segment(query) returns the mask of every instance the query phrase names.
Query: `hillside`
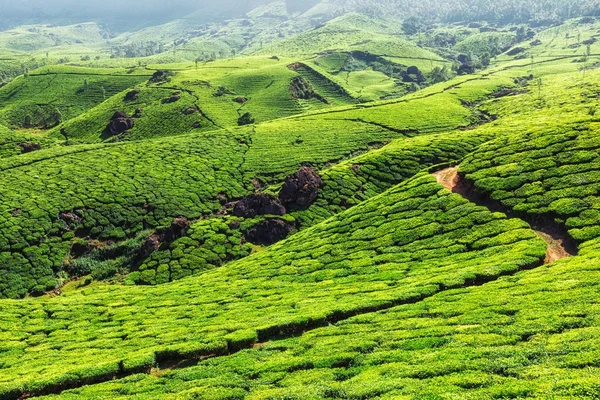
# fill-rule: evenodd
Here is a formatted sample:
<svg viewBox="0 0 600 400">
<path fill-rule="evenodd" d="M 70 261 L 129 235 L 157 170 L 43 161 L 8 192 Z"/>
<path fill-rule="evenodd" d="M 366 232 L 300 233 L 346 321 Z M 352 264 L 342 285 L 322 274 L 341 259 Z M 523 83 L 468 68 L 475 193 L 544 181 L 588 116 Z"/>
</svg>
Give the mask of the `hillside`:
<svg viewBox="0 0 600 400">
<path fill-rule="evenodd" d="M 221 18 L 201 11 L 119 34 L 97 23 L 56 26 L 27 25 L 0 32 L 0 49 L 8 65 L 18 65 L 0 88 L 0 400 L 43 399 L 560 399 L 597 397 L 600 331 L 598 296 L 600 289 L 600 41 L 600 20 L 587 16 L 598 11 L 588 1 L 574 6 L 567 17 L 561 4 L 552 2 L 503 22 L 508 12 L 523 12 L 522 5 L 503 1 L 456 16 L 449 8 L 456 2 L 414 4 L 410 16 L 423 15 L 429 6 L 430 21 L 410 19 L 401 2 L 342 1 L 252 2 L 233 13 L 223 4 Z M 546 15 L 549 25 L 534 23 Z"/>
</svg>

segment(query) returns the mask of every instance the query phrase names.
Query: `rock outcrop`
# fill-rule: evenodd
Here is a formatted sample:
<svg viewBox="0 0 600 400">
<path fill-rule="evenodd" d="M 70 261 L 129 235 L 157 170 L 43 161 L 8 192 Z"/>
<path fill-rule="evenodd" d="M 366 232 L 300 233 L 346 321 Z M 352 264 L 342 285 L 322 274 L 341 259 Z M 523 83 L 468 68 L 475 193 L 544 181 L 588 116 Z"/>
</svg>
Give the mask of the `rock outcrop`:
<svg viewBox="0 0 600 400">
<path fill-rule="evenodd" d="M 256 194 L 252 194 L 242 199 L 235 204 L 233 210 L 234 215 L 238 217 L 249 218 L 253 218 L 259 215 L 286 215 L 286 210 L 285 208 L 277 197 L 266 194 L 258 193 Z"/>
<path fill-rule="evenodd" d="M 126 132 L 134 127 L 134 120 L 128 116 L 125 112 L 116 112 L 111 119 L 106 129 L 106 133 L 112 136 L 120 134 Z"/>
<path fill-rule="evenodd" d="M 260 245 L 270 245 L 278 242 L 286 238 L 292 231 L 293 227 L 281 219 L 269 219 L 261 222 L 252 227 L 245 235 L 247 240 L 252 243 Z"/>
<path fill-rule="evenodd" d="M 298 172 L 286 178 L 285 182 L 279 194 L 279 198 L 284 205 L 294 204 L 300 206 L 307 206 L 311 204 L 317 199 L 319 190 L 323 185 L 321 177 L 311 167 L 302 167 Z"/>
</svg>

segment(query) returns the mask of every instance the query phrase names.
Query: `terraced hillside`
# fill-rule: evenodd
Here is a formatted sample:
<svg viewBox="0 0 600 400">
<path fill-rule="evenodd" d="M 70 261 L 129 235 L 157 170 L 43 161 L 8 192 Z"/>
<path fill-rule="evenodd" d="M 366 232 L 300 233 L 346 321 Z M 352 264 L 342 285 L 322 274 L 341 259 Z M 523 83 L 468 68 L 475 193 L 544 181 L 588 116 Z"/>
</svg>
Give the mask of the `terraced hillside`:
<svg viewBox="0 0 600 400">
<path fill-rule="evenodd" d="M 0 262 L 0 399 L 51 398 L 80 399 L 297 399 L 596 398 L 598 386 L 599 344 L 598 300 L 600 241 L 598 162 L 600 126 L 596 111 L 600 90 L 599 45 L 593 40 L 600 30 L 596 20 L 573 20 L 508 47 L 484 70 L 467 60 L 450 68 L 457 43 L 442 56 L 418 45 L 443 29 L 438 26 L 425 35 L 403 33 L 406 24 L 381 25 L 381 20 L 350 14 L 291 38 L 280 38 L 252 55 L 217 61 L 138 66 L 126 69 L 54 66 L 33 71 L 0 89 Z M 501 27 L 492 35 L 477 35 L 473 26 L 464 28 L 467 49 L 484 46 L 494 34 L 519 36 L 518 27 Z M 41 104 L 58 108 L 62 117 L 49 125 L 20 116 Z M 578 46 L 568 39 L 538 44 L 579 26 Z M 260 10 L 271 21 L 280 10 L 276 4 Z M 100 98 L 96 88 L 110 84 L 112 89 Z M 82 77 L 90 95 L 77 91 Z M 34 92 L 43 81 L 48 91 Z M 391 44 L 388 32 L 398 33 Z"/>
<path fill-rule="evenodd" d="M 117 93 L 147 80 L 152 75 L 146 71 L 133 69 L 127 70 L 78 68 L 74 67 L 44 67 L 31 72 L 27 75 L 13 81 L 0 89 L 0 123 L 17 128 L 37 128 L 48 129 L 75 117 L 96 106 Z"/>
</svg>

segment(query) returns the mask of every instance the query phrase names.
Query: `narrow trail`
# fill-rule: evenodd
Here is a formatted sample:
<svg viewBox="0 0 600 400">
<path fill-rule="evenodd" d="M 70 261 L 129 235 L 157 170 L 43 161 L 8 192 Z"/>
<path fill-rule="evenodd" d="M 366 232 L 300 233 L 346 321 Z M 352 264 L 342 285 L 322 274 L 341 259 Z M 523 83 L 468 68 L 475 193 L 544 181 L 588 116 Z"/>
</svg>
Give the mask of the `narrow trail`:
<svg viewBox="0 0 600 400">
<path fill-rule="evenodd" d="M 563 227 L 556 223 L 551 223 L 547 220 L 534 220 L 517 214 L 503 206 L 498 202 L 484 198 L 475 191 L 472 185 L 463 178 L 458 172 L 458 166 L 437 171 L 432 174 L 442 186 L 451 191 L 478 205 L 486 207 L 495 212 L 499 211 L 504 213 L 511 218 L 518 218 L 526 221 L 537 234 L 541 238 L 548 244 L 545 264 L 550 264 L 562 259 L 573 256 L 577 254 L 577 246 L 573 240 Z"/>
</svg>

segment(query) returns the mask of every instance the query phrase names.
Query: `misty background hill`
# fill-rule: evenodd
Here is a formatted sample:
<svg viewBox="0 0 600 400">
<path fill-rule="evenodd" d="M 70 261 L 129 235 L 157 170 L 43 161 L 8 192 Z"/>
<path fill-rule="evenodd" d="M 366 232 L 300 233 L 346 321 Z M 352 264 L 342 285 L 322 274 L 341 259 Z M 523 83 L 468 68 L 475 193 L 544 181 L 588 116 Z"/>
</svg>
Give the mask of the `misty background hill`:
<svg viewBox="0 0 600 400">
<path fill-rule="evenodd" d="M 180 18 L 189 18 L 192 14 L 194 19 L 205 22 L 215 22 L 242 16 L 262 5 L 278 2 L 273 0 L 222 0 L 217 2 L 210 0 L 129 0 L 125 2 L 117 0 L 25 0 L 17 2 L 10 0 L 0 0 L 0 29 L 5 29 L 24 24 L 37 24 L 42 23 L 64 25 L 86 22 L 97 22 L 108 26 L 112 31 L 119 32 L 135 30 Z M 420 16 L 427 19 L 448 22 L 467 20 L 496 20 L 504 22 L 511 20 L 522 22 L 530 20 L 562 20 L 581 15 L 599 15 L 600 0 L 549 0 L 539 1 L 501 0 L 492 2 L 481 0 L 425 0 L 417 2 L 406 0 L 285 0 L 287 11 L 293 15 L 303 13 L 315 18 L 330 18 L 350 12 L 359 12 L 372 15 L 405 18 L 411 16 Z"/>
</svg>

